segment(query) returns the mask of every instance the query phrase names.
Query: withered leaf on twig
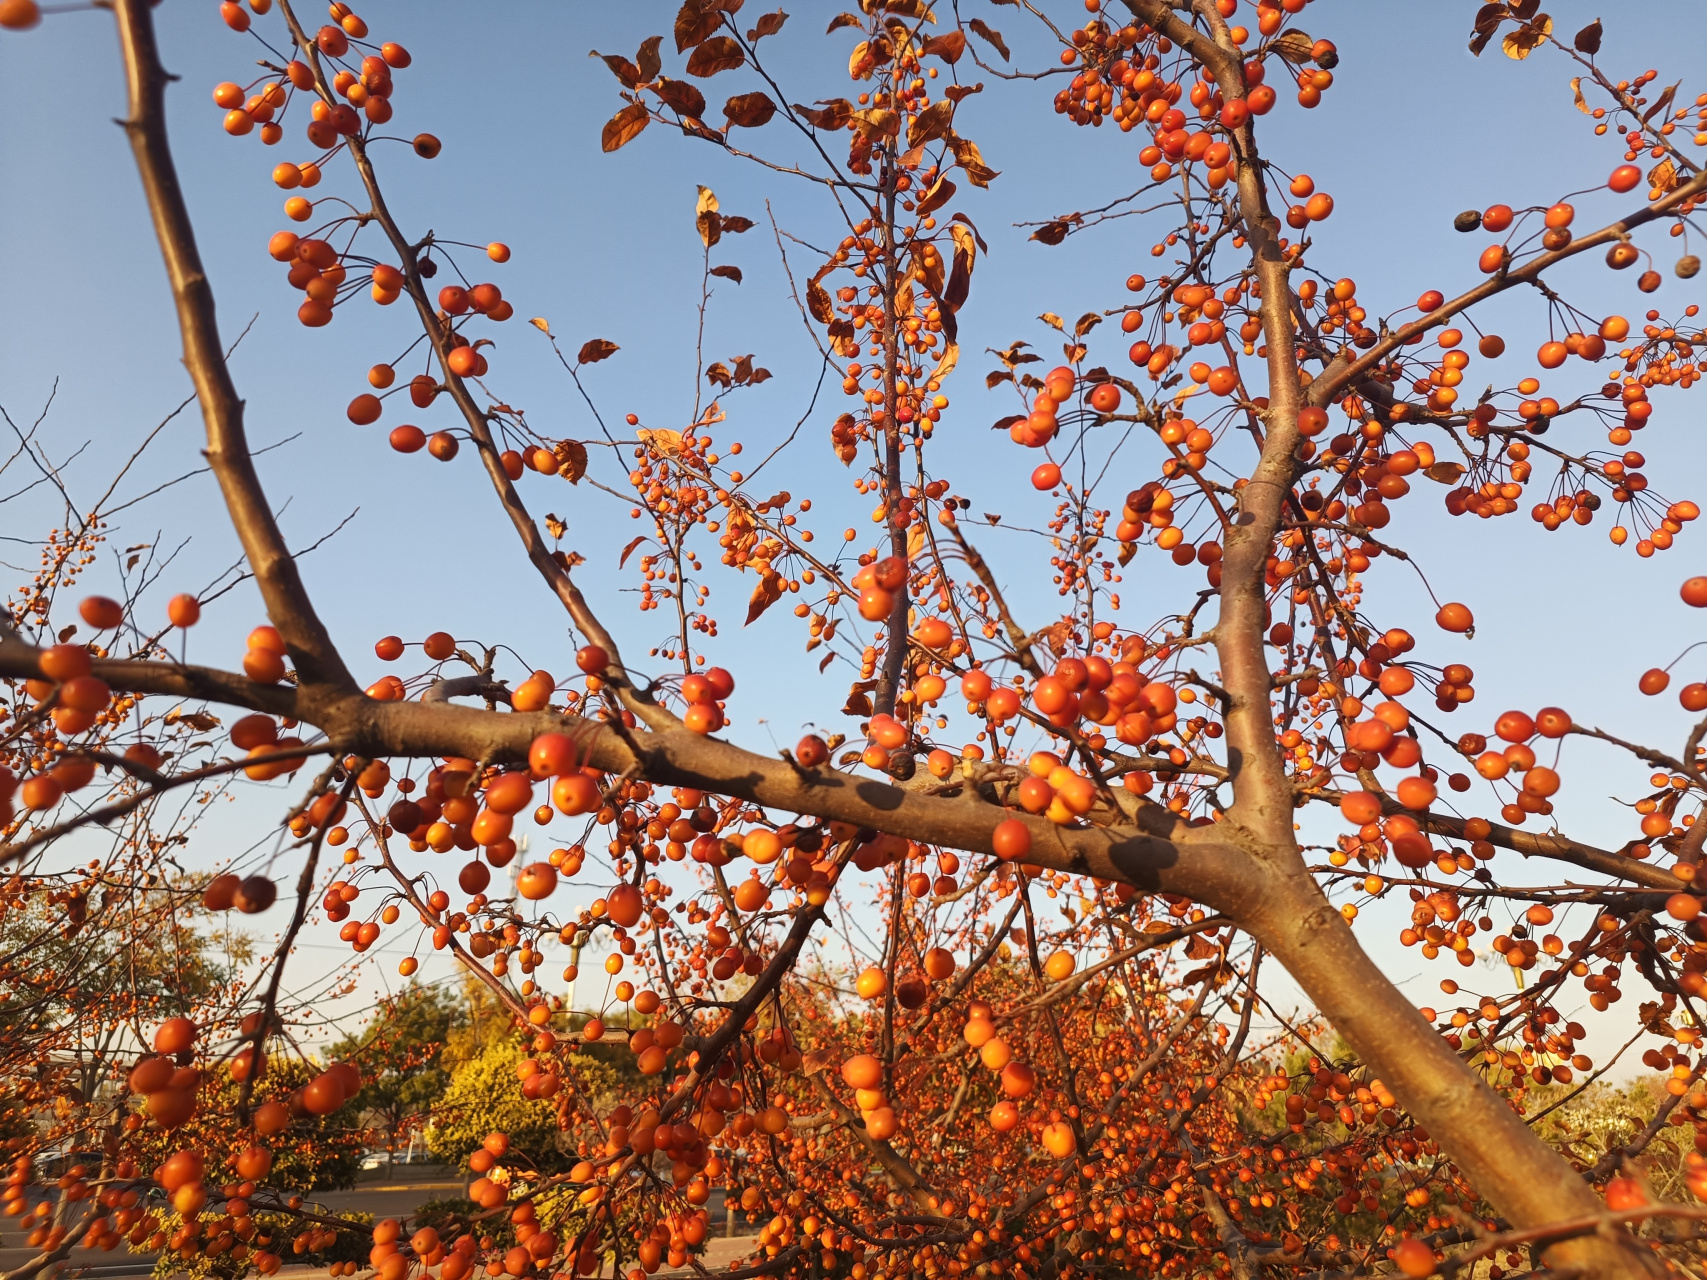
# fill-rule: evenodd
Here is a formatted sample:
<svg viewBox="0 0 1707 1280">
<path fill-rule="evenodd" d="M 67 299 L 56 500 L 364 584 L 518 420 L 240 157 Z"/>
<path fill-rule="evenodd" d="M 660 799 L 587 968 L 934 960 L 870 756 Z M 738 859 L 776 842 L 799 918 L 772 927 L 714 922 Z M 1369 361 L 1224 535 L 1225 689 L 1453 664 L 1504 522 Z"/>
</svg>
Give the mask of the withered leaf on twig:
<svg viewBox="0 0 1707 1280">
<path fill-rule="evenodd" d="M 721 72 L 741 66 L 745 59 L 739 43 L 730 36 L 716 36 L 698 45 L 688 59 L 686 66 L 688 74 L 701 78 L 708 78 Z"/>
<path fill-rule="evenodd" d="M 636 55 L 636 68 L 642 82 L 649 82 L 657 76 L 661 66 L 659 52 L 662 36 L 651 36 L 642 43 Z"/>
<path fill-rule="evenodd" d="M 1518 60 L 1526 59 L 1552 32 L 1552 20 L 1547 14 L 1538 14 L 1534 19 L 1504 37 L 1502 41 L 1502 49 L 1508 57 Z"/>
<path fill-rule="evenodd" d="M 572 440 L 563 440 L 555 443 L 551 448 L 558 463 L 558 474 L 572 483 L 577 483 L 586 472 L 589 460 L 587 448 L 581 442 Z"/>
<path fill-rule="evenodd" d="M 966 43 L 964 34 L 957 30 L 932 37 L 926 41 L 919 51 L 922 56 L 935 56 L 950 64 L 956 63 L 963 54 Z"/>
<path fill-rule="evenodd" d="M 1009 51 L 1000 33 L 991 28 L 981 19 L 975 17 L 968 22 L 968 28 L 992 46 L 999 53 L 1003 60 L 1011 60 Z"/>
<path fill-rule="evenodd" d="M 835 131 L 845 128 L 852 116 L 852 104 L 846 99 L 839 98 L 831 100 L 820 100 L 819 105 L 822 109 L 814 109 L 794 103 L 793 110 L 814 128 Z"/>
<path fill-rule="evenodd" d="M 679 11 L 674 23 L 674 33 L 677 53 L 683 52 L 707 40 L 719 27 L 721 19 L 718 7 L 714 0 L 687 0 Z"/>
<path fill-rule="evenodd" d="M 764 37 L 775 33 L 781 29 L 789 15 L 779 8 L 776 12 L 764 14 L 757 20 L 757 24 L 746 33 L 749 42 L 756 42 Z"/>
<path fill-rule="evenodd" d="M 598 362 L 608 358 L 621 349 L 615 343 L 603 338 L 597 338 L 586 341 L 580 349 L 577 358 L 578 363 L 583 364 Z"/>
<path fill-rule="evenodd" d="M 603 55 L 594 50 L 588 56 L 601 58 L 613 73 L 627 89 L 635 89 L 644 81 L 638 68 L 627 59 L 619 55 Z"/>
<path fill-rule="evenodd" d="M 653 90 L 659 98 L 683 116 L 702 117 L 706 108 L 706 102 L 702 93 L 694 86 L 686 82 L 663 77 L 658 80 Z"/>
<path fill-rule="evenodd" d="M 725 104 L 725 116 L 731 125 L 746 128 L 760 128 L 773 117 L 777 109 L 775 102 L 763 91 L 755 91 L 730 97 Z"/>
<path fill-rule="evenodd" d="M 601 145 L 604 152 L 612 152 L 624 146 L 640 133 L 649 123 L 649 112 L 643 104 L 635 103 L 623 108 L 605 124 L 601 133 Z"/>
</svg>

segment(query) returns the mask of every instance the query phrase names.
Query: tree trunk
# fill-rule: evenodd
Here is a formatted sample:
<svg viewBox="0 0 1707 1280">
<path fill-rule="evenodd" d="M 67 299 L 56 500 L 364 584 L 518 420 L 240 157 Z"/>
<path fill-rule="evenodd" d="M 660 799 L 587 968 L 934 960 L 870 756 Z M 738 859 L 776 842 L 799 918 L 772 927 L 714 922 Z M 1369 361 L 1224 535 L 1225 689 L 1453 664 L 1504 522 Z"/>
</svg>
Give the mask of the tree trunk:
<svg viewBox="0 0 1707 1280">
<path fill-rule="evenodd" d="M 1481 1193 L 1518 1227 L 1529 1227 L 1602 1213 L 1606 1208 L 1595 1190 L 1462 1060 L 1367 955 L 1338 911 L 1330 904 L 1299 862 L 1294 875 L 1275 869 L 1261 915 L 1247 926 L 1286 968 L 1319 1010 Z M 1547 1266 L 1579 1269 L 1581 1275 L 1606 1278 L 1657 1275 L 1651 1253 L 1622 1231 L 1617 1237 L 1587 1236 L 1554 1244 L 1543 1251 Z"/>
</svg>

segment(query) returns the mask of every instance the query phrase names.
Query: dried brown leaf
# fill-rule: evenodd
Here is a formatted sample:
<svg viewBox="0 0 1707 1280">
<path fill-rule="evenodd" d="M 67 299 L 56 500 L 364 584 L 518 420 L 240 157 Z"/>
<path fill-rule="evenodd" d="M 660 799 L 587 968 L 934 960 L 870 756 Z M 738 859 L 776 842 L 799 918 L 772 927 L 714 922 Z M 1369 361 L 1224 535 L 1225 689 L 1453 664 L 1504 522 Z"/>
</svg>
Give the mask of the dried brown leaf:
<svg viewBox="0 0 1707 1280">
<path fill-rule="evenodd" d="M 1573 47 L 1578 51 L 1592 57 L 1597 54 L 1601 46 L 1603 29 L 1601 22 L 1598 18 L 1578 32 L 1573 39 Z"/>
<path fill-rule="evenodd" d="M 955 104 L 945 99 L 933 103 L 917 115 L 908 126 L 907 139 L 909 147 L 921 146 L 946 134 L 952 121 Z"/>
<path fill-rule="evenodd" d="M 1292 64 L 1300 64 L 1312 59 L 1314 40 L 1304 32 L 1294 28 L 1283 33 L 1268 45 L 1268 49 Z"/>
<path fill-rule="evenodd" d="M 839 130 L 845 128 L 851 118 L 852 105 L 847 99 L 836 99 L 821 103 L 822 109 L 813 109 L 794 103 L 793 110 L 815 128 L 830 130 Z"/>
<path fill-rule="evenodd" d="M 735 234 L 743 233 L 751 229 L 755 224 L 752 220 L 742 216 L 734 215 L 721 215 L 720 220 L 720 226 L 722 231 Z"/>
<path fill-rule="evenodd" d="M 590 52 L 589 56 L 601 58 L 613 73 L 626 88 L 636 89 L 644 78 L 637 67 L 627 59 L 619 55 L 602 55 L 595 50 Z"/>
<path fill-rule="evenodd" d="M 783 595 L 787 583 L 775 570 L 764 572 L 749 601 L 749 607 L 744 625 L 749 625 L 760 616 Z"/>
<path fill-rule="evenodd" d="M 577 483 L 586 472 L 589 460 L 587 448 L 580 441 L 564 440 L 555 443 L 551 448 L 558 463 L 558 474 L 571 483 Z"/>
<path fill-rule="evenodd" d="M 619 149 L 635 138 L 649 123 L 649 114 L 645 105 L 636 103 L 623 108 L 604 126 L 601 135 L 602 150 L 608 153 Z"/>
<path fill-rule="evenodd" d="M 1482 53 L 1503 21 L 1508 15 L 1508 11 L 1503 3 L 1487 3 L 1479 9 L 1473 24 L 1473 36 L 1469 46 L 1471 52 L 1478 57 Z"/>
<path fill-rule="evenodd" d="M 651 36 L 644 41 L 637 52 L 636 59 L 636 67 L 642 82 L 649 82 L 656 78 L 661 68 L 661 60 L 659 54 L 662 36 Z"/>
<path fill-rule="evenodd" d="M 742 66 L 745 60 L 740 44 L 730 36 L 718 36 L 706 40 L 695 48 L 685 65 L 688 74 L 701 78 L 708 78 L 721 72 Z"/>
<path fill-rule="evenodd" d="M 598 362 L 608 358 L 620 349 L 617 343 L 602 338 L 595 338 L 584 343 L 576 357 L 579 364 L 586 364 Z"/>
<path fill-rule="evenodd" d="M 730 97 L 725 104 L 725 115 L 730 125 L 746 128 L 760 128 L 773 117 L 777 109 L 775 102 L 764 91 L 755 91 Z"/>
<path fill-rule="evenodd" d="M 1460 463 L 1449 461 L 1437 462 L 1423 471 L 1430 479 L 1442 484 L 1454 484 L 1464 475 L 1466 468 Z"/>
<path fill-rule="evenodd" d="M 1677 81 L 1665 89 L 1654 102 L 1642 115 L 1643 124 L 1649 123 L 1662 114 L 1670 107 L 1681 81 Z"/>
<path fill-rule="evenodd" d="M 1680 182 L 1676 166 L 1670 159 L 1663 160 L 1648 173 L 1647 178 L 1650 187 L 1664 193 L 1668 193 L 1677 187 Z"/>
<path fill-rule="evenodd" d="M 756 42 L 764 37 L 775 33 L 781 29 L 789 16 L 779 8 L 776 12 L 763 15 L 757 20 L 756 26 L 747 32 L 747 39 L 751 42 Z"/>
<path fill-rule="evenodd" d="M 1573 93 L 1574 104 L 1581 113 L 1592 114 L 1591 108 L 1587 104 L 1581 89 L 1582 77 L 1575 77 L 1570 82 Z"/>
<path fill-rule="evenodd" d="M 976 260 L 976 249 L 973 230 L 955 221 L 949 225 L 955 248 L 952 267 L 948 284 L 942 295 L 942 304 L 950 310 L 956 311 L 963 305 L 969 292 L 970 278 Z"/>
<path fill-rule="evenodd" d="M 1057 245 L 1063 242 L 1070 230 L 1070 223 L 1065 220 L 1055 220 L 1040 227 L 1031 234 L 1030 239 L 1052 246 Z"/>
<path fill-rule="evenodd" d="M 555 514 L 548 512 L 544 518 L 547 531 L 554 540 L 560 540 L 567 530 L 566 522 Z"/>
<path fill-rule="evenodd" d="M 868 108 L 852 113 L 852 123 L 866 136 L 874 140 L 898 134 L 901 119 L 897 112 L 884 108 Z"/>
<path fill-rule="evenodd" d="M 983 188 L 998 174 L 986 166 L 977 144 L 968 139 L 952 134 L 948 138 L 949 146 L 959 165 L 966 173 L 968 178 L 974 185 Z"/>
<path fill-rule="evenodd" d="M 916 217 L 923 218 L 941 208 L 954 194 L 956 185 L 940 174 L 919 201 L 916 208 Z"/>
<path fill-rule="evenodd" d="M 845 12 L 841 12 L 832 19 L 826 30 L 826 34 L 832 34 L 837 30 L 845 27 L 862 25 L 862 18 L 856 14 Z"/>
<path fill-rule="evenodd" d="M 1000 33 L 991 28 L 981 18 L 973 18 L 967 24 L 968 28 L 996 50 L 1004 61 L 1011 60 L 1009 51 Z"/>
<path fill-rule="evenodd" d="M 705 98 L 697 88 L 689 83 L 664 77 L 659 79 L 653 90 L 663 102 L 684 116 L 697 118 L 703 116 L 706 106 Z"/>
<path fill-rule="evenodd" d="M 674 25 L 674 35 L 678 54 L 698 45 L 713 35 L 720 25 L 721 19 L 717 6 L 712 0 L 687 0 L 679 10 Z"/>
<path fill-rule="evenodd" d="M 828 292 L 815 280 L 809 282 L 807 288 L 807 304 L 809 312 L 817 322 L 828 325 L 834 317 L 833 305 Z"/>
<path fill-rule="evenodd" d="M 948 85 L 943 89 L 944 97 L 957 104 L 969 96 L 982 92 L 984 86 L 981 81 L 973 85 Z"/>
<path fill-rule="evenodd" d="M 721 265 L 710 268 L 710 275 L 733 280 L 737 284 L 742 283 L 742 274 L 739 268 L 731 265 Z"/>
<path fill-rule="evenodd" d="M 932 37 L 926 41 L 919 51 L 921 56 L 937 56 L 950 65 L 958 62 L 965 49 L 966 41 L 963 32 L 956 30 Z"/>
</svg>

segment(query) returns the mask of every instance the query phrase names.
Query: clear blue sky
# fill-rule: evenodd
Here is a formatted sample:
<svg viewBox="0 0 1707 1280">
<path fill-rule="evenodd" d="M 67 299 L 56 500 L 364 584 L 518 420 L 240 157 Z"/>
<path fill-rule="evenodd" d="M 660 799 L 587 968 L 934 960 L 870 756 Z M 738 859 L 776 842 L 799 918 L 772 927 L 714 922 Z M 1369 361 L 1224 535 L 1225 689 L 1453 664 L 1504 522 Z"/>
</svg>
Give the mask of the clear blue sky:
<svg viewBox="0 0 1707 1280">
<path fill-rule="evenodd" d="M 633 410 L 653 427 L 681 426 L 692 405 L 699 246 L 691 224 L 696 183 L 760 225 L 715 250 L 746 273 L 743 285 L 720 284 L 710 314 L 707 359 L 751 353 L 777 377 L 732 399 L 721 437 L 764 450 L 791 431 L 811 396 L 814 355 L 788 296 L 765 206 L 785 229 L 821 244 L 840 234 L 821 192 L 656 127 L 615 156 L 599 153 L 599 126 L 619 105 L 616 80 L 588 50 L 632 54 L 645 35 L 669 31 L 672 3 L 459 5 L 417 0 L 360 6 L 376 37 L 406 44 L 415 64 L 397 75 L 395 133 L 435 132 L 445 151 L 429 164 L 397 145 L 375 149 L 391 207 L 409 234 L 512 245 L 514 261 L 488 270 L 518 310 L 491 354 L 494 387 L 549 435 L 593 436 L 589 415 L 527 316 L 547 316 L 569 350 L 598 335 L 624 348 L 587 379 L 606 419 Z M 296 324 L 297 295 L 263 246 L 284 221 L 270 166 L 304 154 L 294 125 L 279 148 L 224 136 L 210 90 L 219 80 L 249 80 L 256 46 L 220 25 L 214 7 L 169 0 L 156 11 L 165 63 L 184 78 L 168 92 L 173 143 L 228 341 L 255 317 L 233 366 L 256 447 L 297 435 L 260 464 L 289 538 L 305 546 L 359 508 L 355 521 L 303 564 L 308 586 L 361 676 L 381 673 L 369 646 L 386 632 L 510 642 L 534 665 L 567 668 L 562 618 L 518 553 L 469 454 L 449 466 L 389 452 L 383 430 L 401 421 L 453 426 L 448 404 L 408 417 L 394 398 L 380 427 L 352 428 L 343 415 L 368 366 L 406 345 L 410 316 L 357 301 L 322 331 Z M 1465 51 L 1474 5 L 1319 2 L 1300 21 L 1341 48 L 1335 85 L 1316 112 L 1301 111 L 1286 92 L 1263 128 L 1263 154 L 1335 195 L 1337 212 L 1316 234 L 1315 267 L 1354 277 L 1372 314 L 1472 282 L 1482 238 L 1452 233 L 1459 209 L 1541 203 L 1603 181 L 1622 149 L 1592 136 L 1571 103 L 1568 63 L 1545 50 L 1524 63 Z M 59 380 L 46 438 L 57 460 L 89 442 L 68 473 L 78 493 L 95 494 L 139 438 L 188 392 L 163 273 L 122 131 L 123 89 L 110 16 L 98 11 L 55 15 L 30 34 L 0 33 L 0 250 L 8 304 L 0 351 L 0 401 L 18 422 L 33 419 Z M 1426 483 L 1387 532 L 1417 555 L 1442 599 L 1464 599 L 1478 614 L 1475 641 L 1439 636 L 1410 569 L 1383 561 L 1369 576 L 1378 618 L 1424 634 L 1423 658 L 1472 664 L 1480 694 L 1457 728 L 1487 728 L 1500 709 L 1562 703 L 1580 720 L 1679 750 L 1687 725 L 1672 696 L 1633 703 L 1635 677 L 1696 639 L 1698 618 L 1678 603 L 1675 584 L 1702 568 L 1699 527 L 1649 562 L 1607 545 L 1607 511 L 1591 529 L 1546 534 L 1521 513 L 1498 523 L 1449 519 Z M 1136 180 L 1138 136 L 1071 127 L 1048 106 L 1055 84 L 1000 84 L 963 60 L 961 78 L 987 82 L 958 121 L 1002 177 L 959 201 L 990 243 L 961 318 L 962 368 L 950 383 L 937 472 L 1008 523 L 1041 524 L 1051 503 L 1024 482 L 1035 459 L 987 430 L 1009 403 L 983 390 L 984 348 L 1024 338 L 1048 351 L 1053 335 L 1033 318 L 1116 306 L 1129 271 L 1147 270 L 1160 222 L 1129 218 L 1047 249 L 1012 225 L 1103 202 Z M 804 636 L 782 608 L 742 633 L 746 580 L 712 574 L 724 637 L 712 653 L 740 679 L 733 736 L 752 747 L 792 741 L 810 716 L 841 730 L 839 683 L 805 697 Z M 530 474 L 523 497 L 566 518 L 587 589 L 631 654 L 662 638 L 614 589 L 617 551 L 640 528 L 613 499 Z M 114 545 L 193 538 L 162 587 L 196 591 L 238 555 L 204 476 L 124 513 Z M 814 496 L 819 535 L 872 526 L 826 438 L 841 399 L 833 384 L 768 485 Z M 1610 11 L 1601 63 L 1623 77 L 1655 65 L 1669 84 L 1703 34 L 1694 6 L 1650 0 L 1636 12 Z M 846 33 L 821 37 L 838 4 L 797 4 L 787 28 L 763 47 L 793 102 L 845 94 Z M 1633 830 L 1602 794 L 1634 794 L 1642 771 L 1573 741 L 1559 818 L 1575 835 L 1617 844 Z M 1653 427 L 1639 439 L 1658 491 L 1703 502 L 1699 407 L 1662 390 Z M 1044 546 L 1009 532 L 978 535 L 1029 618 L 1051 617 Z M 1141 555 L 1126 580 L 1124 623 L 1141 626 L 1197 588 L 1198 575 Z M 1542 300 L 1525 294 L 1490 311 L 1513 353 L 1470 371 L 1511 384 L 1533 368 Z M 198 464 L 200 422 L 192 409 L 169 427 L 126 485 L 135 494 Z M 259 603 L 239 589 L 193 635 L 192 658 L 234 665 Z M 1637 313 L 1647 301 L 1590 257 L 1555 282 L 1588 311 Z M 968 0 L 1034 68 L 1053 56 L 1014 9 Z M 0 533 L 35 539 L 56 514 L 37 495 L 6 507 Z M 1668 280 L 1654 302 L 1674 313 L 1687 288 L 1668 274 L 1677 243 L 1647 237 Z M 1598 16 L 1592 4 L 1571 0 L 1549 6 L 1564 35 Z M 1630 202 L 1601 193 L 1578 200 L 1582 222 L 1596 224 Z M 795 145 L 775 122 L 745 139 L 787 156 Z M 1118 366 L 1125 343 L 1105 326 L 1091 357 Z M 735 72 L 708 83 L 708 97 L 752 88 Z M 27 570 L 34 550 L 7 540 L 0 559 Z M 316 195 L 354 188 L 347 168 L 335 167 Z M 1557 434 L 1587 450 L 1605 443 L 1576 425 Z M 1083 21 L 1077 1 L 1049 6 L 1065 22 Z M 283 808 L 284 793 L 241 812 Z"/>
</svg>

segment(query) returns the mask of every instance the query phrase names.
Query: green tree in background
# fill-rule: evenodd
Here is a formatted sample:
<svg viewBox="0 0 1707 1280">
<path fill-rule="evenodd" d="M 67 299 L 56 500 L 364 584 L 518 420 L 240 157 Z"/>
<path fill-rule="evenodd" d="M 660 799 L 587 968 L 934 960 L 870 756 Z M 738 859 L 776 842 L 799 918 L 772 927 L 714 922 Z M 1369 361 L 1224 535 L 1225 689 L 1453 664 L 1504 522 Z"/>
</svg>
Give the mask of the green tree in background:
<svg viewBox="0 0 1707 1280">
<path fill-rule="evenodd" d="M 333 1044 L 330 1057 L 354 1062 L 362 1073 L 363 1085 L 353 1104 L 383 1135 L 386 1150 L 395 1151 L 412 1132 L 420 1128 L 449 1083 L 450 1075 L 445 1056 L 447 1042 L 468 1025 L 469 1018 L 461 1001 L 437 988 L 414 983 L 382 1001 L 361 1033 Z"/>
<path fill-rule="evenodd" d="M 460 1166 L 491 1132 L 508 1133 L 511 1151 L 523 1153 L 539 1170 L 568 1168 L 576 1159 L 573 1122 L 576 1101 L 567 1088 L 555 1098 L 526 1100 L 517 1087 L 518 1067 L 526 1055 L 512 1036 L 492 1034 L 483 1046 L 456 1067 L 446 1090 L 433 1109 L 426 1136 L 433 1157 Z M 612 1068 L 586 1055 L 575 1054 L 566 1059 L 579 1087 L 596 1099 L 610 1091 L 617 1079 Z"/>
</svg>

